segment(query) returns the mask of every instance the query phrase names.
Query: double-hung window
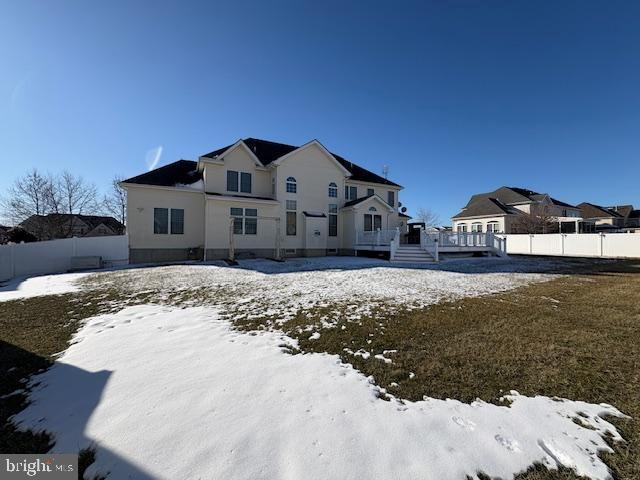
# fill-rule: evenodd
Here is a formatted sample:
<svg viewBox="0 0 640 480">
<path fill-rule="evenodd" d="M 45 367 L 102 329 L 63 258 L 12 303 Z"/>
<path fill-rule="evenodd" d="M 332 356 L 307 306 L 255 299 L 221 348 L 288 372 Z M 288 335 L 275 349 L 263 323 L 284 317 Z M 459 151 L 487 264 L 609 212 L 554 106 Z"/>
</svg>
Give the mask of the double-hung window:
<svg viewBox="0 0 640 480">
<path fill-rule="evenodd" d="M 395 192 L 393 191 L 388 191 L 388 198 L 387 202 L 390 206 L 394 207 L 395 205 Z"/>
<path fill-rule="evenodd" d="M 240 172 L 231 170 L 227 170 L 227 186 L 226 190 L 232 192 L 252 193 L 252 177 L 251 173 L 245 172 Z"/>
<path fill-rule="evenodd" d="M 231 208 L 230 213 L 233 218 L 233 233 L 239 235 L 257 235 L 257 209 L 247 208 Z"/>
<path fill-rule="evenodd" d="M 184 234 L 184 209 L 173 209 L 173 207 L 170 211 L 170 224 L 171 234 Z"/>
<path fill-rule="evenodd" d="M 367 196 L 373 196 L 374 194 L 375 193 L 373 188 L 368 188 L 367 191 Z"/>
<path fill-rule="evenodd" d="M 169 216 L 169 209 L 165 208 L 154 208 L 154 234 L 168 234 Z"/>
<path fill-rule="evenodd" d="M 294 200 L 286 200 L 286 235 L 291 236 L 295 236 L 297 233 L 297 202 Z"/>
<path fill-rule="evenodd" d="M 154 234 L 184 234 L 184 209 L 154 208 Z"/>
<path fill-rule="evenodd" d="M 328 196 L 332 198 L 337 198 L 338 194 L 338 188 L 336 184 L 337 183 L 332 182 L 329 184 L 328 191 Z"/>
<path fill-rule="evenodd" d="M 472 232 L 474 232 L 481 233 L 483 230 L 483 225 L 480 223 L 473 223 L 471 229 L 472 227 Z"/>
<path fill-rule="evenodd" d="M 328 209 L 328 236 L 333 237 L 337 237 L 338 213 L 338 204 L 329 204 Z"/>
<path fill-rule="evenodd" d="M 355 186 L 345 186 L 345 199 L 348 200 L 353 200 L 357 199 L 357 187 Z"/>
</svg>

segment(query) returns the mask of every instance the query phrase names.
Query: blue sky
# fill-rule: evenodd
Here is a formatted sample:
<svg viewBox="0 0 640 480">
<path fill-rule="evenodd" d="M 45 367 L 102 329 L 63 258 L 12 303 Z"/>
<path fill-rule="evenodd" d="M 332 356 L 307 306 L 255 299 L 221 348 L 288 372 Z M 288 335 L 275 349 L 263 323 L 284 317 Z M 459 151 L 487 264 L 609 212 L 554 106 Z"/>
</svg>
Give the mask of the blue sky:
<svg viewBox="0 0 640 480">
<path fill-rule="evenodd" d="M 405 186 L 401 199 L 411 212 L 421 206 L 435 210 L 445 222 L 463 206 L 471 194 L 507 185 L 531 188 L 572 203 L 640 203 L 640 2 L 591 1 L 313 2 L 128 2 L 0 1 L 0 194 L 15 178 L 33 166 L 52 173 L 66 168 L 105 188 L 115 174 L 130 176 L 143 172 L 161 148 L 159 166 L 182 158 L 190 159 L 248 135 L 298 145 L 316 137 L 331 150 L 378 173 L 386 163 L 392 179 Z"/>
</svg>

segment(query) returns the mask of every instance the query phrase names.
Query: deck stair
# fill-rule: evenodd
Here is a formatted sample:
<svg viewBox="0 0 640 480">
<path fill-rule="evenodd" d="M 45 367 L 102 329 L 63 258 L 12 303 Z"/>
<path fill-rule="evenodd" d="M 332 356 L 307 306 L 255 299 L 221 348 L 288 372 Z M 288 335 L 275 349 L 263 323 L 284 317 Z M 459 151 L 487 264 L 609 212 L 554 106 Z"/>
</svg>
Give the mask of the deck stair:
<svg viewBox="0 0 640 480">
<path fill-rule="evenodd" d="M 396 250 L 392 260 L 393 263 L 434 263 L 435 261 L 431 253 L 421 248 L 420 245 L 404 244 L 400 244 Z"/>
</svg>

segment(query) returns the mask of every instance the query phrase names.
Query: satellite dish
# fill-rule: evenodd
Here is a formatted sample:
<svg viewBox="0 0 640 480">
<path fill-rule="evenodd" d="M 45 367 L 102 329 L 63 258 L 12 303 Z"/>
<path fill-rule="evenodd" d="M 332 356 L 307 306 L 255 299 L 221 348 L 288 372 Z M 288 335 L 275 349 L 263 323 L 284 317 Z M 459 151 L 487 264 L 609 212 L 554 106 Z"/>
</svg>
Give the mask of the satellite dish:
<svg viewBox="0 0 640 480">
<path fill-rule="evenodd" d="M 402 213 L 404 213 L 408 210 L 407 209 L 406 207 L 402 207 L 401 210 Z"/>
<path fill-rule="evenodd" d="M 398 202 L 398 206 L 401 207 L 402 207 L 402 203 L 400 202 Z"/>
</svg>

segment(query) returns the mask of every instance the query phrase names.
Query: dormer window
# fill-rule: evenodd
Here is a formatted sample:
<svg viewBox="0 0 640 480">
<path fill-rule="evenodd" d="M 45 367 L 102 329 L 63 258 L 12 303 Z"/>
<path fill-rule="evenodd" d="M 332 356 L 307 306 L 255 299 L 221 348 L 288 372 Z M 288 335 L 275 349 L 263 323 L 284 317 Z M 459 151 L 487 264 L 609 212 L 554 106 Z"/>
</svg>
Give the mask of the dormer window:
<svg viewBox="0 0 640 480">
<path fill-rule="evenodd" d="M 286 180 L 286 192 L 289 193 L 297 193 L 297 183 L 295 178 L 293 177 L 288 177 Z"/>
<path fill-rule="evenodd" d="M 328 196 L 333 198 L 337 198 L 338 194 L 338 189 L 336 183 L 332 182 L 329 185 L 328 192 Z"/>
<path fill-rule="evenodd" d="M 252 189 L 252 182 L 251 173 L 228 170 L 227 173 L 227 191 L 235 192 L 239 191 L 243 193 L 251 193 Z"/>
</svg>

